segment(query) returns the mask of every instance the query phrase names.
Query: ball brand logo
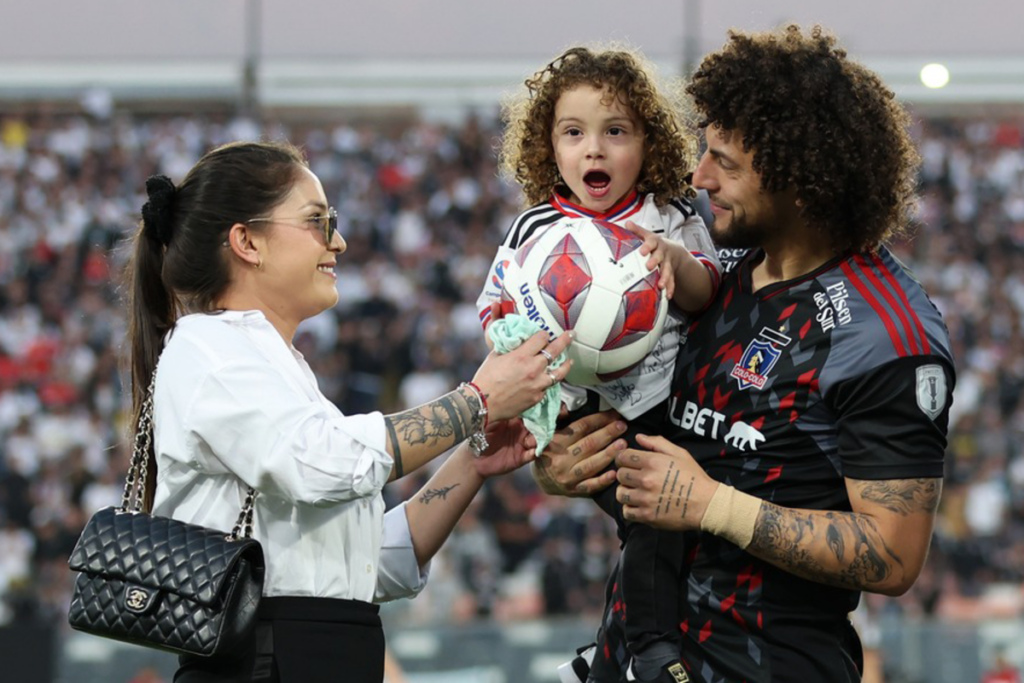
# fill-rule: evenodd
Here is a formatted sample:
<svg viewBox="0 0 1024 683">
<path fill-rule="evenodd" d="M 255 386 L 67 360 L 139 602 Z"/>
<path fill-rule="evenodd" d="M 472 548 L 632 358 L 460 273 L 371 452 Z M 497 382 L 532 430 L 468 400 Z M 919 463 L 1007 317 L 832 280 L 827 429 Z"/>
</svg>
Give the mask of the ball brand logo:
<svg viewBox="0 0 1024 683">
<path fill-rule="evenodd" d="M 553 336 L 549 326 L 540 313 L 538 309 L 528 284 L 525 283 L 520 286 L 520 292 L 523 296 L 523 304 L 526 310 L 524 314 L 528 319 L 537 323 L 549 336 Z"/>
<path fill-rule="evenodd" d="M 152 593 L 146 589 L 130 586 L 126 588 L 125 599 L 125 605 L 129 612 L 139 613 L 143 612 L 147 609 L 152 597 Z"/>
</svg>

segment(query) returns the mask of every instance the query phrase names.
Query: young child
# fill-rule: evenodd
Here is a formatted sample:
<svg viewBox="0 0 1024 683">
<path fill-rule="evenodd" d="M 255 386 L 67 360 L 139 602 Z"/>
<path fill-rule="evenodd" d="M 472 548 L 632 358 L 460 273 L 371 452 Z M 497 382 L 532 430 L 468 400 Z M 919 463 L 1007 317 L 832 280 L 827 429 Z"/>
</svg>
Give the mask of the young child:
<svg viewBox="0 0 1024 683">
<path fill-rule="evenodd" d="M 563 399 L 574 418 L 611 407 L 630 422 L 630 433 L 651 433 L 663 416 L 685 317 L 702 309 L 711 301 L 719 281 L 719 263 L 705 225 L 687 198 L 695 195 L 687 180 L 696 162 L 697 140 L 684 129 L 678 88 L 657 88 L 651 66 L 638 54 L 628 50 L 573 47 L 526 81 L 526 92 L 504 104 L 506 132 L 501 152 L 502 168 L 521 184 L 529 208 L 515 218 L 495 257 L 477 306 L 485 329 L 497 314 L 504 270 L 518 247 L 564 217 L 597 217 L 626 227 L 644 238 L 649 267 L 661 266 L 660 283 L 675 306 L 655 350 L 629 374 L 599 386 L 583 388 L 563 385 Z M 625 524 L 613 485 L 594 498 L 617 521 L 623 549 L 618 576 L 611 581 L 620 585 L 626 607 L 625 634 L 603 624 L 596 651 L 583 654 L 571 664 L 577 677 L 586 681 L 590 659 L 589 680 L 604 683 L 628 680 L 679 681 L 681 640 L 677 604 L 682 587 L 683 535 L 659 532 L 643 525 Z"/>
</svg>

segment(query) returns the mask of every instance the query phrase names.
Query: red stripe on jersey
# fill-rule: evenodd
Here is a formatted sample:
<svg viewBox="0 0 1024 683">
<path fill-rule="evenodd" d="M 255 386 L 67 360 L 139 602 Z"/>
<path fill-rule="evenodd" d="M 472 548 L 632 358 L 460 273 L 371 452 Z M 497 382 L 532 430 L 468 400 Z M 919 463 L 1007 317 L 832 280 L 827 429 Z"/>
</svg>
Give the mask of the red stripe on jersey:
<svg viewBox="0 0 1024 683">
<path fill-rule="evenodd" d="M 801 340 L 804 339 L 811 328 L 811 319 L 808 319 L 804 325 L 801 328 L 799 332 L 799 336 Z"/>
<path fill-rule="evenodd" d="M 794 303 L 784 309 L 779 315 L 778 320 L 780 322 L 790 317 L 796 309 L 797 305 L 798 304 Z"/>
<path fill-rule="evenodd" d="M 753 572 L 753 565 L 746 565 L 737 575 L 737 587 L 750 580 L 752 576 Z"/>
<path fill-rule="evenodd" d="M 898 357 L 905 357 L 907 354 L 904 348 L 901 340 L 889 315 L 849 264 L 848 262 L 843 262 L 840 267 L 842 271 L 846 274 L 851 283 L 879 316 L 889 334 L 890 338 Z"/>
<path fill-rule="evenodd" d="M 930 346 L 927 336 L 916 312 L 909 302 L 904 289 L 899 283 L 895 275 L 876 253 L 871 256 L 885 278 L 891 283 L 893 288 L 897 293 L 914 323 L 919 335 L 924 354 L 930 354 Z"/>
<path fill-rule="evenodd" d="M 723 306 L 723 311 L 728 309 L 733 297 L 734 290 L 730 288 L 726 293 L 724 298 L 722 308 Z"/>
<path fill-rule="evenodd" d="M 614 221 L 621 221 L 636 213 L 642 208 L 643 203 L 635 189 L 624 198 L 605 212 L 596 212 L 574 203 L 555 194 L 552 198 L 551 204 L 564 214 L 571 217 L 586 217 Z"/>
<path fill-rule="evenodd" d="M 763 580 L 763 570 L 759 569 L 751 575 L 749 590 L 754 591 L 758 590 L 762 584 Z"/>
<path fill-rule="evenodd" d="M 808 371 L 798 376 L 797 382 L 798 386 L 801 386 L 810 384 L 814 377 L 817 371 L 817 368 L 813 368 Z"/>
<path fill-rule="evenodd" d="M 709 619 L 703 627 L 702 627 L 698 638 L 698 642 L 702 643 L 708 639 L 712 634 L 712 625 Z"/>
<path fill-rule="evenodd" d="M 780 466 L 770 468 L 764 480 L 764 484 L 775 480 L 781 477 L 783 467 Z"/>
<path fill-rule="evenodd" d="M 778 410 L 781 412 L 791 408 L 794 405 L 796 397 L 796 392 L 794 391 L 789 394 L 782 399 L 779 404 Z"/>
<path fill-rule="evenodd" d="M 903 328 L 907 338 L 911 353 L 915 355 L 919 353 L 916 337 L 904 310 L 898 304 L 892 294 L 882 281 L 863 255 L 856 255 L 855 260 L 875 288 L 881 293 L 885 300 L 896 314 Z"/>
<path fill-rule="evenodd" d="M 710 363 L 704 366 L 697 371 L 694 376 L 693 381 L 697 382 L 703 380 L 710 368 Z"/>
<path fill-rule="evenodd" d="M 716 411 L 721 412 L 726 406 L 733 392 L 733 389 L 723 395 L 720 392 L 720 388 L 716 386 L 714 394 L 713 403 Z"/>
<path fill-rule="evenodd" d="M 735 593 L 721 601 L 720 605 L 720 609 L 723 613 L 731 609 L 735 603 L 736 599 L 736 595 Z"/>
</svg>

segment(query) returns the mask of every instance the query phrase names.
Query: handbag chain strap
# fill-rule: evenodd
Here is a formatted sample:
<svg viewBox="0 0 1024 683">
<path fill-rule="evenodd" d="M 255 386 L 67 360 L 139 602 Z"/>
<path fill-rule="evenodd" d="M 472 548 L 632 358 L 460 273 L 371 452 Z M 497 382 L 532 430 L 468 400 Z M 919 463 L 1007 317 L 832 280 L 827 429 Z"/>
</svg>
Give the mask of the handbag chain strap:
<svg viewBox="0 0 1024 683">
<path fill-rule="evenodd" d="M 140 414 L 134 441 L 132 458 L 126 478 L 125 487 L 120 507 L 121 511 L 141 512 L 148 476 L 148 454 L 153 436 L 153 398 L 156 380 L 155 368 Z M 248 486 L 247 494 L 241 510 L 229 537 L 232 540 L 251 537 L 253 526 L 253 512 L 256 490 Z"/>
</svg>

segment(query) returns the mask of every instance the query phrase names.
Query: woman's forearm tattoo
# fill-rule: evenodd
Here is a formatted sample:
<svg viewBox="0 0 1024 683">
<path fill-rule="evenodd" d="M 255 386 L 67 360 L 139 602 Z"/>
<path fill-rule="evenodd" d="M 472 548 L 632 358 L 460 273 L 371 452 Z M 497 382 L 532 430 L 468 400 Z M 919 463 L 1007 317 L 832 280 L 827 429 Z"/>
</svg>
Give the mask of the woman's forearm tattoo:
<svg viewBox="0 0 1024 683">
<path fill-rule="evenodd" d="M 452 392 L 433 401 L 397 414 L 386 416 L 385 421 L 390 427 L 396 450 L 402 446 L 433 445 L 444 439 L 450 446 L 463 441 L 468 434 L 467 400 L 458 392 Z"/>
<path fill-rule="evenodd" d="M 460 484 L 454 484 L 443 488 L 433 489 L 429 489 L 422 494 L 419 499 L 419 502 L 425 505 L 429 504 L 430 501 L 438 498 L 446 500 L 448 493 L 458 486 Z"/>
<path fill-rule="evenodd" d="M 402 462 L 402 458 L 401 447 L 393 424 L 390 419 L 385 418 L 385 425 L 392 445 L 394 466 L 393 470 L 395 475 L 396 480 L 404 476 L 404 470 Z"/>
</svg>

